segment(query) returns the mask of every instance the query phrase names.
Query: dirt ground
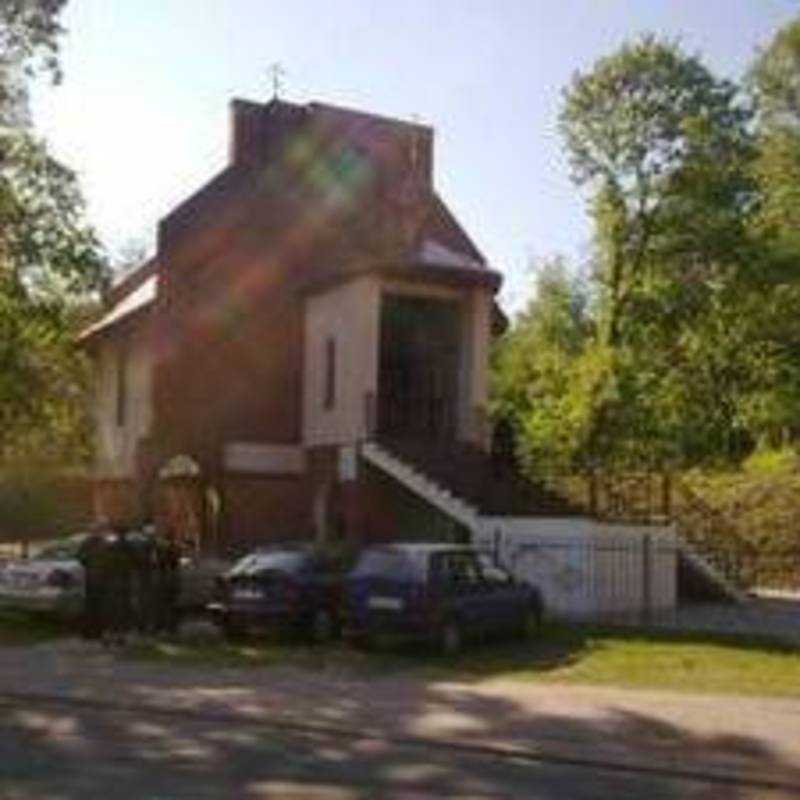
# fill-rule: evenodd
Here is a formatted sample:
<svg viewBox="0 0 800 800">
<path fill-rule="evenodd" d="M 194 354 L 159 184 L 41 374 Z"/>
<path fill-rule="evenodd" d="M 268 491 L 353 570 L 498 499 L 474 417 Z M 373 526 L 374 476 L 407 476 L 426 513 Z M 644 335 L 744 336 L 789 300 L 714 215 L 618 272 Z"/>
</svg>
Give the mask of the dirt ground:
<svg viewBox="0 0 800 800">
<path fill-rule="evenodd" d="M 800 701 L 523 683 L 488 679 L 467 683 L 434 681 L 407 674 L 361 675 L 344 668 L 314 670 L 282 666 L 248 669 L 133 662 L 77 640 L 63 640 L 24 647 L 0 648 L 0 702 L 21 709 L 56 700 L 70 702 L 76 714 L 192 713 L 212 727 L 230 729 L 265 724 L 277 737 L 297 733 L 342 738 L 355 736 L 400 747 L 425 745 L 476 748 L 487 757 L 499 753 L 593 765 L 598 769 L 658 769 L 677 776 L 699 775 L 716 780 L 749 780 L 765 791 L 772 787 L 800 796 Z M 746 797 L 744 786 L 700 797 Z M 692 796 L 681 792 L 664 796 Z"/>
</svg>

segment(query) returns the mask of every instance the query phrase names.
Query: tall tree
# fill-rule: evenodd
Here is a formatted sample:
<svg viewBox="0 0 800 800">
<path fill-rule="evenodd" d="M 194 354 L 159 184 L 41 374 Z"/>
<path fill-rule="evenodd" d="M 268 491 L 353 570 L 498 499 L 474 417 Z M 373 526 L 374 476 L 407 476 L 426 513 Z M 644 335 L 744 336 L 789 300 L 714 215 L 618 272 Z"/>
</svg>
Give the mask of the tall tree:
<svg viewBox="0 0 800 800">
<path fill-rule="evenodd" d="M 4 123 L 0 130 L 0 469 L 12 462 L 42 458 L 67 460 L 87 453 L 84 420 L 85 367 L 74 345 L 76 311 L 97 296 L 106 279 L 107 270 L 95 235 L 84 219 L 84 206 L 74 173 L 48 153 L 46 146 L 32 132 L 26 104 L 28 82 L 40 72 L 59 80 L 58 45 L 61 28 L 59 17 L 66 0 L 8 0 L 0 5 L 0 119 Z"/>
<path fill-rule="evenodd" d="M 800 15 L 777 32 L 770 43 L 760 51 L 746 78 L 757 113 L 758 156 L 753 169 L 759 192 L 759 206 L 753 220 L 753 230 L 761 249 L 763 266 L 756 300 L 761 310 L 759 330 L 753 334 L 771 353 L 769 374 L 773 377 L 772 391 L 765 389 L 754 398 L 749 408 L 750 414 L 759 421 L 762 437 L 772 444 L 800 435 L 800 420 L 797 413 L 800 402 L 800 323 L 796 309 L 800 306 Z"/>
<path fill-rule="evenodd" d="M 668 255 L 681 256 L 669 262 L 668 269 L 687 271 L 708 267 L 719 259 L 724 242 L 719 229 L 730 223 L 747 197 L 738 181 L 744 174 L 739 165 L 750 146 L 747 125 L 750 114 L 737 100 L 738 87 L 711 74 L 698 58 L 686 55 L 676 44 L 647 35 L 597 62 L 589 72 L 575 75 L 565 94 L 560 126 L 570 155 L 575 183 L 592 189 L 597 236 L 597 278 L 603 289 L 603 342 L 613 346 L 619 343 L 638 293 L 657 277 Z M 684 224 L 695 218 L 692 230 Z"/>
<path fill-rule="evenodd" d="M 58 56 L 60 35 L 64 32 L 58 18 L 67 0 L 5 0 L 0 6 L 0 125 L 15 126 L 27 121 L 27 81 L 40 72 L 46 72 L 56 83 L 62 78 Z"/>
<path fill-rule="evenodd" d="M 505 333 L 495 344 L 492 360 L 492 378 L 493 416 L 510 420 L 518 433 L 519 455 L 531 469 L 539 469 L 570 460 L 580 447 L 583 426 L 587 413 L 580 406 L 581 398 L 574 390 L 574 376 L 589 333 L 590 324 L 586 314 L 588 299 L 585 285 L 576 277 L 561 256 L 542 260 L 535 268 L 534 296 Z"/>
<path fill-rule="evenodd" d="M 757 199 L 751 168 L 755 150 L 750 126 L 752 114 L 736 84 L 716 78 L 697 57 L 685 54 L 677 44 L 647 35 L 597 62 L 589 72 L 576 75 L 565 93 L 561 124 L 577 185 L 590 189 L 595 230 L 598 342 L 608 368 L 594 373 L 602 383 L 589 388 L 598 399 L 588 438 L 590 451 L 607 459 L 617 450 L 659 457 L 702 450 L 698 437 L 713 451 L 710 440 L 735 427 L 740 400 L 742 361 L 730 362 L 741 353 L 728 345 L 729 333 L 721 323 L 730 302 L 753 269 L 754 246 L 747 227 Z M 705 384 L 697 377 L 713 364 L 713 377 Z M 719 387 L 725 387 L 724 402 L 720 402 Z M 706 393 L 686 390 L 693 385 Z"/>
</svg>

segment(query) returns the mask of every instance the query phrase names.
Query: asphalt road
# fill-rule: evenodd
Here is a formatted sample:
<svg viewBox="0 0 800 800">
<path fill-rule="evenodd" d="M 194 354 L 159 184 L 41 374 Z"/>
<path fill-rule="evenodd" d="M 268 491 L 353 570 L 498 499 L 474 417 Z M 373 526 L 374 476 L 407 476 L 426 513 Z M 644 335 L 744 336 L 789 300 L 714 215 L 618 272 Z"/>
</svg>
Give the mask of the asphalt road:
<svg viewBox="0 0 800 800">
<path fill-rule="evenodd" d="M 82 702 L 19 701 L 0 697 L 0 797 L 4 800 L 102 798 L 106 800 L 166 800 L 172 798 L 298 798 L 341 800 L 353 798 L 569 798 L 573 800 L 604 798 L 721 798 L 748 800 L 798 797 L 800 793 L 745 779 L 723 781 L 675 772 L 569 763 L 546 759 L 492 754 L 430 742 L 384 739 L 246 723 L 221 717 L 169 711 L 121 709 Z"/>
</svg>

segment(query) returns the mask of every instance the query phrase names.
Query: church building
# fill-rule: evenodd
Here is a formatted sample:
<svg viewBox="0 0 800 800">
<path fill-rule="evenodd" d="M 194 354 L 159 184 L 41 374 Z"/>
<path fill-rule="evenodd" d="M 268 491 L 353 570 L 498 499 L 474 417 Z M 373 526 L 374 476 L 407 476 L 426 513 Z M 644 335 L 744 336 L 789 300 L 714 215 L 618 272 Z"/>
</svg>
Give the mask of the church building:
<svg viewBox="0 0 800 800">
<path fill-rule="evenodd" d="M 470 527 L 471 513 L 529 512 L 546 497 L 514 494 L 514 481 L 493 482 L 487 409 L 489 339 L 504 323 L 494 299 L 501 281 L 438 194 L 433 183 L 434 131 L 423 125 L 314 102 L 302 106 L 276 99 L 264 104 L 236 99 L 231 103 L 229 164 L 159 222 L 156 255 L 112 287 L 104 316 L 81 335 L 95 365 L 97 430 L 94 499 L 96 514 L 120 522 L 155 519 L 158 525 L 178 528 L 204 548 L 237 542 L 310 538 L 358 541 L 460 535 Z"/>
</svg>

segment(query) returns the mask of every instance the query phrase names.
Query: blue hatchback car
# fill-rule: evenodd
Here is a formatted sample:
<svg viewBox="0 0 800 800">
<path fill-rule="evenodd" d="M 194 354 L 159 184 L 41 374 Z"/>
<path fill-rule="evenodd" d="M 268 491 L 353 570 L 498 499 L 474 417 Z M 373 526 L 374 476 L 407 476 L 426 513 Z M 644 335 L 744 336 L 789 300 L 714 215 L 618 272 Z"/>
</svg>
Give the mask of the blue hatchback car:
<svg viewBox="0 0 800 800">
<path fill-rule="evenodd" d="M 346 596 L 345 637 L 367 645 L 380 636 L 426 639 L 438 644 L 444 652 L 453 653 L 459 650 L 466 639 L 479 639 L 500 632 L 522 636 L 540 623 L 543 610 L 541 594 L 536 588 L 515 581 L 509 574 L 495 566 L 476 549 L 459 545 L 410 543 L 375 546 L 364 549 L 355 567 L 347 576 L 345 588 Z"/>
</svg>

